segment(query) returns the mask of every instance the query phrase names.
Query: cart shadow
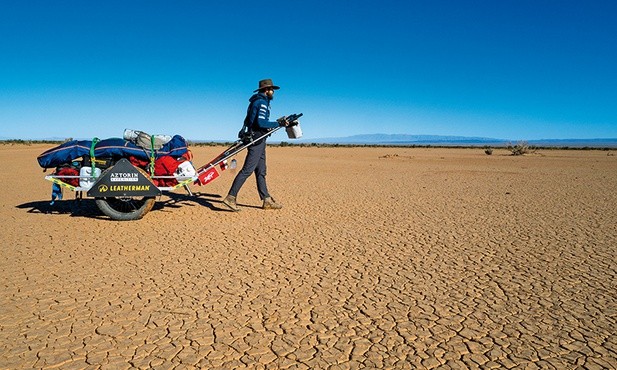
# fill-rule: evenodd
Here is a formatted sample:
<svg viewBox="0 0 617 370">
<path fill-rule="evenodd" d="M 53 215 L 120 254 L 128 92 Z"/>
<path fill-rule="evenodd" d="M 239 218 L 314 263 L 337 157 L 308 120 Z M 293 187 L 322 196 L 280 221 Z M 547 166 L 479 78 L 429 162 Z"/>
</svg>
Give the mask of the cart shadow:
<svg viewBox="0 0 617 370">
<path fill-rule="evenodd" d="M 49 200 L 24 203 L 16 206 L 19 209 L 26 209 L 28 213 L 43 214 L 67 214 L 73 217 L 82 217 L 108 219 L 97 206 L 94 199 L 89 198 L 77 199 L 70 199 L 56 200 L 52 205 Z M 194 192 L 193 194 L 167 193 L 155 202 L 152 211 L 168 210 L 182 207 L 193 206 L 201 206 L 206 207 L 213 211 L 220 212 L 232 212 L 222 204 L 222 196 L 217 194 Z"/>
<path fill-rule="evenodd" d="M 64 200 L 57 200 L 52 205 L 50 201 L 35 201 L 17 205 L 16 208 L 21 209 L 27 209 L 27 213 L 54 214 L 67 214 L 73 217 L 105 218 L 105 216 L 96 205 L 94 199 L 66 199 Z"/>
</svg>

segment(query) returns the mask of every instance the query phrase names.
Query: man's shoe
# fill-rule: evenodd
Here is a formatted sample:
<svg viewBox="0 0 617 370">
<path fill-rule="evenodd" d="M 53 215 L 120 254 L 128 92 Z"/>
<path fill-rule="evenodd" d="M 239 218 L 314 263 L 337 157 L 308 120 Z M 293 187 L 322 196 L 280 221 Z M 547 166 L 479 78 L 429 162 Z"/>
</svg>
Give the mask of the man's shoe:
<svg viewBox="0 0 617 370">
<path fill-rule="evenodd" d="M 228 207 L 231 211 L 236 212 L 240 211 L 241 210 L 237 205 L 236 201 L 236 197 L 231 195 L 227 195 L 227 197 L 223 200 L 223 204 Z"/>
<path fill-rule="evenodd" d="M 278 203 L 276 203 L 274 199 L 270 197 L 268 197 L 263 200 L 263 204 L 262 208 L 265 210 L 277 209 L 281 209 L 282 207 L 282 205 Z"/>
</svg>

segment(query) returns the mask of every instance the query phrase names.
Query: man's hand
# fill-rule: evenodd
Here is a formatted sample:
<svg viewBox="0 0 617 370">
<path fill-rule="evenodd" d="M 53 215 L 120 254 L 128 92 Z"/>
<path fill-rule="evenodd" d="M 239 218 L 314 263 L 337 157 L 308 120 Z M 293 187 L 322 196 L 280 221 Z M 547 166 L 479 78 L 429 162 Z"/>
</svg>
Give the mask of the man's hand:
<svg viewBox="0 0 617 370">
<path fill-rule="evenodd" d="M 280 126 L 288 126 L 289 124 L 289 123 L 286 118 L 287 117 L 283 116 L 276 120 L 278 121 L 276 122 L 278 122 Z"/>
</svg>

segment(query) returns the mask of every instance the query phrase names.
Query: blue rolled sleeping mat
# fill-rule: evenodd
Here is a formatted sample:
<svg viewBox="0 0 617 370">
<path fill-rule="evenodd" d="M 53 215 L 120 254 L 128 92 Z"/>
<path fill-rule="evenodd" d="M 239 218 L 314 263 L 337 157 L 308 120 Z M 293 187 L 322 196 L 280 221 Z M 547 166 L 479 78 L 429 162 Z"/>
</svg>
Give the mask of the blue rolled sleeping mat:
<svg viewBox="0 0 617 370">
<path fill-rule="evenodd" d="M 45 151 L 37 157 L 37 161 L 42 168 L 55 168 L 63 164 L 72 162 L 74 160 L 85 156 L 89 156 L 93 142 L 92 140 L 73 140 Z M 125 140 L 121 138 L 112 138 L 99 141 L 95 140 L 93 153 L 96 158 L 112 158 L 118 160 L 122 158 L 128 158 L 132 156 L 142 160 L 150 161 L 151 150 L 140 147 L 130 141 Z M 181 135 L 174 135 L 170 141 L 165 144 L 158 150 L 154 150 L 154 159 L 164 156 L 170 156 L 179 157 L 188 151 L 188 146 L 186 141 Z"/>
</svg>

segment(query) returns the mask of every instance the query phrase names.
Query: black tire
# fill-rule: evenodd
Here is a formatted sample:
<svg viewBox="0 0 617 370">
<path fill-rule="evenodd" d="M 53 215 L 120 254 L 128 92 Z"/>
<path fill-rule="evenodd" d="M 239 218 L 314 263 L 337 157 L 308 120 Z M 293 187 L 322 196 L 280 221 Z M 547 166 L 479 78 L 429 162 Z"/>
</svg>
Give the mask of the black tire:
<svg viewBox="0 0 617 370">
<path fill-rule="evenodd" d="M 128 221 L 140 219 L 153 208 L 155 201 L 155 197 L 109 197 L 107 198 L 96 198 L 96 204 L 101 211 L 112 219 L 119 221 Z"/>
</svg>

